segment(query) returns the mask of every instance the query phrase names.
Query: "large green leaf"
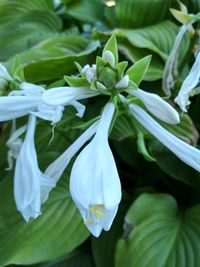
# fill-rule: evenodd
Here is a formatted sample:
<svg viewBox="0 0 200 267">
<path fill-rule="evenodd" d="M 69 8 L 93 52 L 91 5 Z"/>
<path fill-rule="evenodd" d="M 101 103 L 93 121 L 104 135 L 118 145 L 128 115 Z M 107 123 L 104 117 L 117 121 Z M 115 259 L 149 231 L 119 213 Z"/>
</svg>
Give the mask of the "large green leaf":
<svg viewBox="0 0 200 267">
<path fill-rule="evenodd" d="M 25 52 L 18 55 L 17 59 L 19 63 L 17 67 L 23 69 L 26 80 L 30 82 L 35 82 L 63 77 L 64 74 L 68 74 L 72 73 L 76 70 L 75 61 L 82 63 L 82 64 L 87 63 L 87 56 L 97 49 L 99 45 L 99 41 L 91 41 L 79 35 L 70 34 L 66 34 L 57 34 L 50 38 L 40 43 L 31 49 Z M 15 69 L 14 71 L 20 71 Z"/>
<path fill-rule="evenodd" d="M 61 22 L 59 18 L 58 18 L 56 14 L 50 11 L 31 11 L 25 14 L 24 14 L 17 18 L 6 23 L 0 25 L 0 60 L 6 60 L 12 57 L 16 54 L 24 51 L 28 49 L 34 45 L 38 42 L 45 39 L 50 36 L 54 33 L 60 31 L 61 27 Z"/>
<path fill-rule="evenodd" d="M 30 1 L 28 0 L 19 0 L 21 1 L 15 0 L 1 0 L 0 3 L 0 24 L 9 22 L 29 12 L 30 11 L 36 10 L 39 11 L 43 11 L 52 10 L 52 5 L 49 0 L 39 0 L 41 1 L 35 0 Z"/>
<path fill-rule="evenodd" d="M 43 207 L 41 216 L 34 220 L 32 220 L 28 223 L 25 222 L 17 211 L 13 198 L 13 181 L 8 177 L 0 184 L 0 200 L 1 204 L 0 211 L 0 237 L 1 241 L 0 250 L 0 266 L 4 266 L 11 263 L 20 264 L 30 264 L 40 262 L 53 260 L 70 252 L 87 238 L 89 234 L 84 225 L 78 211 L 70 198 L 66 181 L 62 180 L 56 187 L 50 195 L 48 202 Z"/>
<path fill-rule="evenodd" d="M 85 22 L 96 23 L 103 20 L 103 8 L 104 10 L 103 2 L 100 0 L 94 0 L 90 1 L 86 0 L 78 0 L 76 1 L 70 1 L 70 4 L 69 2 L 66 9 L 66 13 L 75 18 L 81 21 Z"/>
<path fill-rule="evenodd" d="M 152 1 L 146 0 L 118 0 L 115 7 L 116 15 L 120 27 L 131 28 L 139 28 L 154 24 L 162 21 L 168 17 L 169 15 L 169 9 L 171 5 L 172 0 L 150 0 Z"/>
<path fill-rule="evenodd" d="M 152 267 L 156 266 L 163 267 L 200 267 L 200 250 L 199 246 L 200 240 L 200 204 L 188 209 L 178 209 L 176 201 L 172 196 L 165 194 L 144 194 L 138 197 L 129 210 L 125 218 L 126 223 L 132 225 L 133 229 L 126 239 L 120 240 L 117 245 L 116 258 L 116 267 L 126 266 L 133 267 Z"/>
</svg>

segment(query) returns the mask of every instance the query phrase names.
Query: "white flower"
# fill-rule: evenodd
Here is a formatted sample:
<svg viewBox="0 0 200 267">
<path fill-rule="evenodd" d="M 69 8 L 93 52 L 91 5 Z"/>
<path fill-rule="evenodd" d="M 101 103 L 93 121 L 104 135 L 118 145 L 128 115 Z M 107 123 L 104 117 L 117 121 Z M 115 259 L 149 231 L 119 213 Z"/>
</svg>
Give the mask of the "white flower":
<svg viewBox="0 0 200 267">
<path fill-rule="evenodd" d="M 170 150 L 179 158 L 188 165 L 200 172 L 200 150 L 197 149 L 179 139 L 165 129 L 158 123 L 140 107 L 134 104 L 130 104 L 129 107 L 132 114 L 139 122 L 144 128 L 145 128 L 153 135 Z"/>
<path fill-rule="evenodd" d="M 8 82 L 12 80 L 12 78 L 5 67 L 0 63 L 0 89 L 4 88 L 7 84 Z"/>
<path fill-rule="evenodd" d="M 96 73 L 96 66 L 94 63 L 91 68 L 88 64 L 84 66 L 82 70 L 82 73 L 84 73 L 88 82 L 91 83 L 93 83 L 91 82 L 95 79 Z"/>
<path fill-rule="evenodd" d="M 42 91 L 40 86 L 35 86 L 25 83 L 24 82 L 21 86 L 21 90 L 13 91 L 7 96 L 1 96 L 0 99 L 0 121 L 5 121 L 17 118 L 24 116 L 28 114 L 32 111 L 35 111 L 37 108 L 41 103 L 41 96 L 43 92 L 44 88 Z"/>
<path fill-rule="evenodd" d="M 96 92 L 86 87 L 62 87 L 58 88 L 53 88 L 45 91 L 45 92 L 42 97 L 44 103 L 48 104 L 49 105 L 67 105 L 72 102 L 71 101 L 84 99 L 98 95 L 99 93 Z"/>
<path fill-rule="evenodd" d="M 158 95 L 151 93 L 149 93 L 139 89 L 134 89 L 136 90 L 127 90 L 128 93 L 135 96 L 142 101 L 148 110 L 155 116 L 161 120 L 169 124 L 176 124 L 180 122 L 179 114 L 177 112 L 174 108 L 160 97 Z"/>
<path fill-rule="evenodd" d="M 47 99 L 51 98 L 55 100 L 56 97 L 58 97 L 60 90 L 66 91 L 66 87 L 60 87 L 52 89 L 46 91 L 43 87 L 28 83 L 25 82 L 20 85 L 20 90 L 16 90 L 11 92 L 8 96 L 4 96 L 0 97 L 0 122 L 17 118 L 30 114 L 32 114 L 45 120 L 51 121 L 53 125 L 54 124 L 61 120 L 64 109 L 64 106 L 71 105 L 77 110 L 77 116 L 82 117 L 85 110 L 85 106 L 80 103 L 76 101 L 74 97 L 70 97 L 67 101 L 62 99 L 61 103 L 48 103 Z M 46 92 L 50 91 L 50 95 Z M 53 89 L 53 96 L 51 93 Z M 53 101 L 48 102 L 54 102 Z"/>
<path fill-rule="evenodd" d="M 103 229 L 105 230 L 109 230 L 116 214 L 121 197 L 121 186 L 114 158 L 110 149 L 108 142 L 108 138 L 109 130 L 115 109 L 114 104 L 110 103 L 105 106 L 105 107 L 95 136 L 91 142 L 84 148 L 78 156 L 73 166 L 70 178 L 70 191 L 73 199 L 79 209 L 81 214 L 88 229 L 94 236 L 98 237 Z"/>
<path fill-rule="evenodd" d="M 28 222 L 30 218 L 34 218 L 38 217 L 41 213 L 41 205 L 46 199 L 46 190 L 50 191 L 55 185 L 54 180 L 43 174 L 40 170 L 38 166 L 36 152 L 34 142 L 34 135 L 36 124 L 36 117 L 33 115 L 29 115 L 29 119 L 27 127 L 27 133 L 19 154 L 17 158 L 14 179 L 14 195 L 17 208 L 21 213 L 24 219 Z"/>
<path fill-rule="evenodd" d="M 190 103 L 189 98 L 193 93 L 193 89 L 196 87 L 200 80 L 200 54 L 199 52 L 194 63 L 188 75 L 184 81 L 179 92 L 177 97 L 175 98 L 174 102 L 178 104 L 182 111 L 187 112 L 187 109 Z"/>
</svg>

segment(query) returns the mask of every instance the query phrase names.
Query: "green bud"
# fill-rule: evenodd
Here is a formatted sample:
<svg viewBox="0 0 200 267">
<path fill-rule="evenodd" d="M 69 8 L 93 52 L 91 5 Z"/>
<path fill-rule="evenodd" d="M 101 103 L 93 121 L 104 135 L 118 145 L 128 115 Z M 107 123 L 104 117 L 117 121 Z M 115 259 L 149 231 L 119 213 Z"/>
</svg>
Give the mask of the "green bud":
<svg viewBox="0 0 200 267">
<path fill-rule="evenodd" d="M 118 76 L 116 71 L 109 67 L 106 67 L 101 70 L 99 74 L 98 81 L 103 84 L 109 89 L 114 89 L 115 87 L 116 82 L 117 84 L 117 77 L 118 79 L 117 75 Z"/>
</svg>

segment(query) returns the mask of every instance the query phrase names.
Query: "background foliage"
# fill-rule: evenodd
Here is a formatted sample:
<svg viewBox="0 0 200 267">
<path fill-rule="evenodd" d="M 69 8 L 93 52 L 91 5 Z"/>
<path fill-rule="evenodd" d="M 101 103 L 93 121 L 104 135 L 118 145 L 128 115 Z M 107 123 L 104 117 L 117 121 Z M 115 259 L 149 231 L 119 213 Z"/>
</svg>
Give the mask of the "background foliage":
<svg viewBox="0 0 200 267">
<path fill-rule="evenodd" d="M 0 142 L 0 266 L 16 264 L 26 265 L 31 264 L 40 267 L 54 266 L 59 267 L 120 267 L 124 266 L 137 267 L 200 267 L 200 174 L 181 162 L 149 134 L 144 132 L 146 148 L 155 161 L 147 161 L 128 118 L 122 114 L 118 118 L 112 133 L 110 142 L 117 164 L 123 188 L 123 198 L 118 214 L 110 231 L 102 233 L 99 239 L 90 236 L 83 223 L 81 218 L 70 197 L 68 187 L 70 167 L 66 171 L 58 185 L 52 192 L 48 201 L 43 208 L 43 214 L 38 219 L 25 223 L 16 209 L 13 199 L 13 173 L 5 171 L 7 164 L 7 149 L 5 143 L 9 135 L 10 123 L 5 124 L 1 127 Z M 152 54 L 152 60 L 147 73 L 140 87 L 148 91 L 164 96 L 161 87 L 161 80 L 165 64 L 180 25 L 171 14 L 169 8 L 179 8 L 176 0 L 121 0 L 115 1 L 91 0 L 61 0 L 56 6 L 53 0 L 0 0 L 0 61 L 4 62 L 12 75 L 26 81 L 45 85 L 49 87 L 66 84 L 63 75 L 76 74 L 75 60 L 82 65 L 95 62 L 96 56 L 101 54 L 103 46 L 113 32 L 117 38 L 121 60 L 128 60 L 130 65 L 145 56 Z M 47 122 L 40 121 L 36 133 L 36 145 L 40 166 L 43 170 L 54 159 L 76 138 L 84 127 L 84 123 L 98 114 L 106 100 L 103 97 L 87 100 L 87 111 L 83 119 L 75 118 L 73 109 L 68 109 L 62 121 L 56 125 L 54 138 L 50 146 L 51 128 Z M 199 104 L 200 98 L 195 96 L 189 114 L 182 116 L 181 124 L 167 129 L 190 144 L 198 146 L 199 118 Z M 179 70 L 180 74 L 177 86 L 182 82 L 188 71 L 192 61 L 192 50 L 196 36 L 192 37 L 185 35 L 180 50 Z M 189 12 L 195 14 L 200 11 L 200 0 L 182 0 Z M 18 119 L 18 125 L 22 125 L 25 119 Z M 198 23 L 193 26 L 198 29 Z"/>
</svg>

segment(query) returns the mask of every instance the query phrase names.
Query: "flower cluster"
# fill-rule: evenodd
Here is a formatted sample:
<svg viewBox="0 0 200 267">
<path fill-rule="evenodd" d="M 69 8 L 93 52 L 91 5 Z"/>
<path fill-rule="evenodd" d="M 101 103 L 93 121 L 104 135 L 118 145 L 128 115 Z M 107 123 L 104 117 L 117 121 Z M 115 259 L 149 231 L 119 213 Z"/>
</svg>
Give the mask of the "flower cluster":
<svg viewBox="0 0 200 267">
<path fill-rule="evenodd" d="M 121 198 L 121 184 L 115 161 L 109 145 L 108 139 L 118 113 L 119 109 L 123 109 L 127 115 L 132 117 L 145 128 L 178 157 L 187 164 L 200 172 L 200 151 L 179 139 L 162 127 L 154 117 L 168 124 L 178 124 L 180 120 L 177 112 L 171 105 L 155 94 L 146 92 L 140 89 L 134 79 L 137 74 L 134 67 L 127 68 L 128 62 L 118 62 L 118 55 L 116 39 L 113 35 L 105 46 L 101 57 L 97 57 L 96 64 L 91 66 L 87 65 L 83 67 L 77 64 L 79 76 L 64 76 L 69 86 L 52 88 L 47 90 L 44 87 L 24 82 L 20 84 L 18 89 L 12 91 L 6 96 L 0 96 L 0 121 L 14 120 L 10 138 L 7 142 L 9 170 L 13 167 L 14 161 L 16 159 L 14 179 L 14 195 L 17 207 L 26 221 L 38 217 L 41 213 L 41 205 L 47 200 L 49 192 L 54 188 L 73 157 L 79 152 L 71 170 L 70 181 L 70 193 L 83 218 L 85 225 L 94 236 L 98 237 L 103 229 L 109 230 L 116 215 Z M 100 117 L 43 172 L 39 169 L 34 141 L 34 136 L 37 124 L 37 118 L 49 121 L 54 125 L 62 119 L 64 109 L 71 104 L 77 111 L 76 115 L 80 117 L 84 115 L 85 107 L 79 100 L 98 96 L 103 95 L 108 97 L 107 103 L 103 108 Z M 1 86 L 5 86 L 12 78 L 1 64 L 0 69 Z M 23 116 L 28 116 L 28 124 L 16 129 L 15 119 Z M 24 140 L 21 135 L 25 135 Z"/>
</svg>

